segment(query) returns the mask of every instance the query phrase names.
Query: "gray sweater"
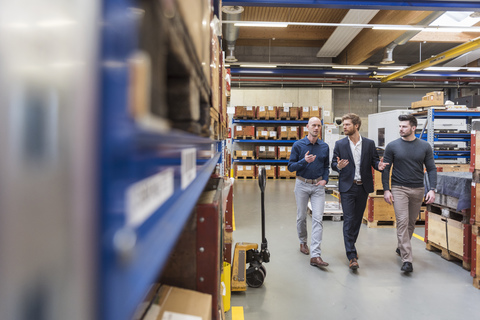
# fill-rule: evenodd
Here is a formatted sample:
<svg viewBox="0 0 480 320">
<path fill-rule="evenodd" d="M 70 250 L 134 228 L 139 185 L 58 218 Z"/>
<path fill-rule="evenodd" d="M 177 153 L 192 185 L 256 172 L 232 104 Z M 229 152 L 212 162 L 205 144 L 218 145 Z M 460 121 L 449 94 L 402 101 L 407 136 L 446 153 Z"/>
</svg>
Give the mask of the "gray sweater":
<svg viewBox="0 0 480 320">
<path fill-rule="evenodd" d="M 390 169 L 393 164 L 393 169 L 390 183 L 394 186 L 402 186 L 415 188 L 424 186 L 423 180 L 424 178 L 424 164 L 426 168 L 430 184 L 430 189 L 436 189 L 437 174 L 432 149 L 429 143 L 418 138 L 412 141 L 406 141 L 400 138 L 389 143 L 386 147 L 383 161 L 389 163 L 382 174 L 383 190 L 390 190 L 389 181 Z"/>
</svg>

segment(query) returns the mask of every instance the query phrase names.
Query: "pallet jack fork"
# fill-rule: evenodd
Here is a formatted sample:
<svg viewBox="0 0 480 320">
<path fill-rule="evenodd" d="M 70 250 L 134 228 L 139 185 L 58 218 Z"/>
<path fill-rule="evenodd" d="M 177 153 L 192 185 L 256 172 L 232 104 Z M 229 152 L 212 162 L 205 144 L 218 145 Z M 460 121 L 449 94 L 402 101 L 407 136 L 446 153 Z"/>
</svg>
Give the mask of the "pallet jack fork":
<svg viewBox="0 0 480 320">
<path fill-rule="evenodd" d="M 258 244 L 254 243 L 248 243 L 240 242 L 235 245 L 232 270 L 232 291 L 246 291 L 247 285 L 254 288 L 260 287 L 264 282 L 266 275 L 266 267 L 261 263 L 268 263 L 270 260 L 270 254 L 268 248 L 268 243 L 265 237 L 265 216 L 264 195 L 266 183 L 266 173 L 265 168 L 261 168 L 258 179 L 261 192 L 261 209 L 262 237 L 261 250 L 258 252 Z M 249 265 L 248 270 L 246 267 L 248 263 Z"/>
</svg>

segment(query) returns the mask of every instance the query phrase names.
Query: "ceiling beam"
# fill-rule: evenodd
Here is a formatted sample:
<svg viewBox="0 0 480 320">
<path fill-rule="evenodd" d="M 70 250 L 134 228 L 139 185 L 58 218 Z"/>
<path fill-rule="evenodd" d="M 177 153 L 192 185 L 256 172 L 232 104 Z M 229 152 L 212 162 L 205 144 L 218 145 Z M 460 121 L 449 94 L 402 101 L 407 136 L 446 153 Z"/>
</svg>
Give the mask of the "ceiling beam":
<svg viewBox="0 0 480 320">
<path fill-rule="evenodd" d="M 372 56 L 377 51 L 384 48 L 395 39 L 402 35 L 405 31 L 364 29 L 342 52 L 333 62 L 340 64 L 356 65 L 361 63 Z M 400 11 L 388 10 L 386 11 L 381 11 L 371 20 L 370 24 L 417 24 L 429 15 L 432 12 L 426 11 Z"/>
<path fill-rule="evenodd" d="M 251 27 L 244 27 L 240 28 L 239 35 L 239 40 L 262 39 L 271 39 L 294 40 L 298 39 L 307 40 L 324 40 L 326 41 L 335 29 L 335 27 L 322 27 L 310 28 L 308 29 L 295 27 L 279 28 Z"/>
<path fill-rule="evenodd" d="M 366 1 L 360 0 L 222 0 L 222 6 L 253 6 L 276 7 L 295 7 L 318 8 L 333 8 L 356 9 L 394 10 L 416 10 L 439 11 L 465 11 L 478 10 L 480 7 L 478 1 L 450 1 L 436 0 L 410 1 L 392 0 L 388 1 L 376 0 L 370 0 Z"/>
</svg>

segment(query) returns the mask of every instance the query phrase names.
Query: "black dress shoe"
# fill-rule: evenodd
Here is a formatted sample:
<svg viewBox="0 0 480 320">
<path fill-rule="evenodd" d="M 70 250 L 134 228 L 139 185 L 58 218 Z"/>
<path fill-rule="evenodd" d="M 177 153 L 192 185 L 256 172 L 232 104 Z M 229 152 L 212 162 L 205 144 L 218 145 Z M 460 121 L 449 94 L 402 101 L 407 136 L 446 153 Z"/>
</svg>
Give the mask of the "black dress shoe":
<svg viewBox="0 0 480 320">
<path fill-rule="evenodd" d="M 359 265 L 356 258 L 352 258 L 354 259 L 349 260 L 349 268 L 353 270 L 355 270 L 359 268 Z"/>
<path fill-rule="evenodd" d="M 397 247 L 396 251 L 395 251 L 398 256 L 401 256 L 400 249 L 398 248 Z"/>
<path fill-rule="evenodd" d="M 411 262 L 404 262 L 401 268 L 401 272 L 402 271 L 406 273 L 414 272 L 413 271 L 413 266 Z"/>
</svg>

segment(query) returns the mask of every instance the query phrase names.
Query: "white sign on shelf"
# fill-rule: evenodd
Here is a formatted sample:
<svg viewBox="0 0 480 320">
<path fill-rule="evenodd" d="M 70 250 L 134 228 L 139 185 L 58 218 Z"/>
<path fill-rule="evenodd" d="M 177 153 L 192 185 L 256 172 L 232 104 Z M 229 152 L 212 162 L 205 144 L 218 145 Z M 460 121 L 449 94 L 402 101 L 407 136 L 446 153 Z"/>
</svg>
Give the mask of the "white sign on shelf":
<svg viewBox="0 0 480 320">
<path fill-rule="evenodd" d="M 131 227 L 135 227 L 140 225 L 148 218 L 172 196 L 174 192 L 174 170 L 170 168 L 159 173 L 135 183 L 128 188 L 126 192 L 126 224 Z"/>
<path fill-rule="evenodd" d="M 181 151 L 181 183 L 182 189 L 186 189 L 195 178 L 196 176 L 196 148 L 188 148 Z"/>
</svg>

